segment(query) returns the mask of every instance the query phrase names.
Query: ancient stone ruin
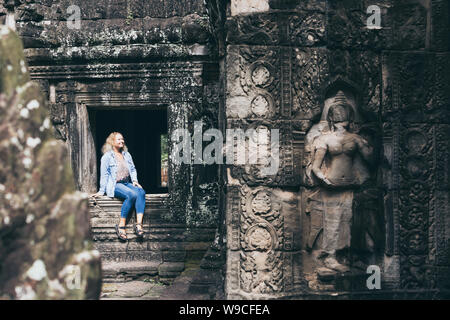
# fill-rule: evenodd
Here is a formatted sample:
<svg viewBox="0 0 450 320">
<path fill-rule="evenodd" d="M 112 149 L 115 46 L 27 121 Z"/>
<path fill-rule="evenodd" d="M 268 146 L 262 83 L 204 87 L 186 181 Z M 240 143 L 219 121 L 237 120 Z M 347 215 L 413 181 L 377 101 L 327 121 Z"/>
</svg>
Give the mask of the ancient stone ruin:
<svg viewBox="0 0 450 320">
<path fill-rule="evenodd" d="M 192 259 L 202 258 L 201 268 L 191 284 L 191 291 L 206 293 L 212 298 L 242 299 L 415 298 L 449 298 L 450 283 L 449 140 L 450 68 L 450 6 L 446 0 L 223 0 L 189 0 L 5 1 L 0 1 L 0 21 L 15 27 L 23 41 L 31 79 L 38 83 L 47 97 L 53 134 L 67 147 L 76 190 L 90 194 L 98 190 L 101 147 L 110 131 L 121 131 L 134 158 L 148 203 L 144 220 L 145 238 L 139 241 L 132 234 L 133 214 L 128 222 L 129 241 L 120 243 L 114 231 L 122 201 L 106 197 L 88 199 L 94 247 L 101 253 L 103 282 L 125 281 L 147 275 L 169 284 L 175 280 Z M 8 164 L 28 165 L 21 160 L 5 158 Z M 179 129 L 189 133 L 189 141 L 178 137 Z M 16 180 L 5 189 L 27 185 Z M 2 197 L 15 192 L 0 190 Z M 2 62 L 2 75 L 9 68 Z M 223 139 L 223 150 L 216 142 Z"/>
<path fill-rule="evenodd" d="M 90 235 L 88 200 L 84 194 L 76 190 L 65 144 L 52 138 L 53 132 L 45 98 L 38 84 L 31 82 L 21 40 L 13 30 L 2 25 L 0 31 L 0 202 L 0 297 L 4 299 L 98 299 L 101 287 L 100 253 L 93 247 Z"/>
</svg>

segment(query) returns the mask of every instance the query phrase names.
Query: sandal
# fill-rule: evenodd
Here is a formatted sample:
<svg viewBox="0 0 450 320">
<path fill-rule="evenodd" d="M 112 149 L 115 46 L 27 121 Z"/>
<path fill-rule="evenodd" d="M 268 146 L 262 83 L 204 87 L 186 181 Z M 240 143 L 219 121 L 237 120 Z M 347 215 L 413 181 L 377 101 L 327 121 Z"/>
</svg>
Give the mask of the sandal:
<svg viewBox="0 0 450 320">
<path fill-rule="evenodd" d="M 144 235 L 143 227 L 142 223 L 138 223 L 140 224 L 135 224 L 134 226 L 134 230 L 135 234 L 139 237 L 143 237 Z M 142 229 L 138 229 L 138 227 L 136 226 L 140 226 L 141 228 Z"/>
<path fill-rule="evenodd" d="M 126 232 L 125 231 L 121 232 L 120 233 L 119 229 L 121 230 L 125 230 L 126 228 L 125 226 L 121 227 L 119 227 L 116 223 L 115 227 L 117 236 L 118 236 L 119 240 L 123 241 L 127 241 L 128 239 L 126 235 Z"/>
</svg>

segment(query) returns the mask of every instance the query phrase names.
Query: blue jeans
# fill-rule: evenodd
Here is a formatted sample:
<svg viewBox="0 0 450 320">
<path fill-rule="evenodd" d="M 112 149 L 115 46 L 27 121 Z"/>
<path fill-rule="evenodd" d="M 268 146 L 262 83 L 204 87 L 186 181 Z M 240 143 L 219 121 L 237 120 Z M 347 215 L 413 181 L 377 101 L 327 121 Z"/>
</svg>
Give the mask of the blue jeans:
<svg viewBox="0 0 450 320">
<path fill-rule="evenodd" d="M 136 209 L 136 214 L 143 214 L 145 207 L 145 189 L 139 188 L 128 182 L 124 183 L 116 183 L 114 194 L 114 196 L 120 199 L 124 200 L 121 210 L 121 218 L 126 218 L 130 210 L 134 205 Z"/>
</svg>

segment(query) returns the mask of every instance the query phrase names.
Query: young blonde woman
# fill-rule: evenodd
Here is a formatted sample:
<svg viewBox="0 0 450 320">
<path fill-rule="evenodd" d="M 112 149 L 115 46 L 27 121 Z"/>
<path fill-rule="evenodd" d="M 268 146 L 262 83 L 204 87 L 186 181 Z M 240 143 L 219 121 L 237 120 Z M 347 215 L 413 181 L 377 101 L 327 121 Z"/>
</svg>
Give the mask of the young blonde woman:
<svg viewBox="0 0 450 320">
<path fill-rule="evenodd" d="M 107 197 L 115 197 L 124 200 L 121 210 L 121 215 L 119 224 L 115 226 L 117 235 L 120 240 L 126 241 L 127 237 L 125 229 L 126 221 L 129 212 L 134 206 L 136 210 L 136 223 L 134 227 L 134 231 L 138 237 L 143 237 L 144 233 L 142 224 L 145 206 L 145 191 L 138 182 L 137 177 L 137 172 L 132 159 L 131 155 L 127 150 L 124 139 L 121 133 L 117 132 L 113 132 L 108 137 L 102 148 L 103 155 L 101 159 L 100 178 L 100 186 L 99 190 L 93 197 L 103 196 L 106 192 Z"/>
</svg>

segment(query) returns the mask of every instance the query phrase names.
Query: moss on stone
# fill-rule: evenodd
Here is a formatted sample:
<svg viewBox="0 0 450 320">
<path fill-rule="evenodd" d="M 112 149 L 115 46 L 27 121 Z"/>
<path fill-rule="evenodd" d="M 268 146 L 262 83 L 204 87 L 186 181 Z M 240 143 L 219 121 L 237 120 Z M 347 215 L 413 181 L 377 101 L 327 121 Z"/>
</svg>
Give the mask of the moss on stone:
<svg viewBox="0 0 450 320">
<path fill-rule="evenodd" d="M 9 261 L 0 270 L 0 296 L 16 299 L 95 299 L 99 298 L 101 283 L 101 268 L 99 252 L 93 250 L 93 245 L 90 239 L 90 228 L 87 196 L 80 192 L 74 192 L 75 188 L 72 170 L 69 163 L 67 148 L 63 142 L 54 140 L 47 105 L 39 85 L 31 82 L 23 54 L 21 41 L 15 33 L 4 26 L 0 26 L 0 109 L 2 114 L 0 126 L 0 179 L 1 187 L 7 196 L 0 196 L 0 248 L 0 261 Z M 78 274 L 79 278 L 73 287 L 70 282 Z M 72 269 L 76 270 L 77 274 L 70 274 Z"/>
<path fill-rule="evenodd" d="M 23 64 L 25 60 L 24 56 L 22 43 L 18 35 L 9 28 L 3 25 L 0 25 L 0 35 L 1 39 L 0 44 L 0 87 L 0 92 L 8 96 L 12 94 L 17 87 L 23 85 L 30 80 L 29 74 L 26 71 L 24 74 L 22 67 L 21 60 Z"/>
</svg>

